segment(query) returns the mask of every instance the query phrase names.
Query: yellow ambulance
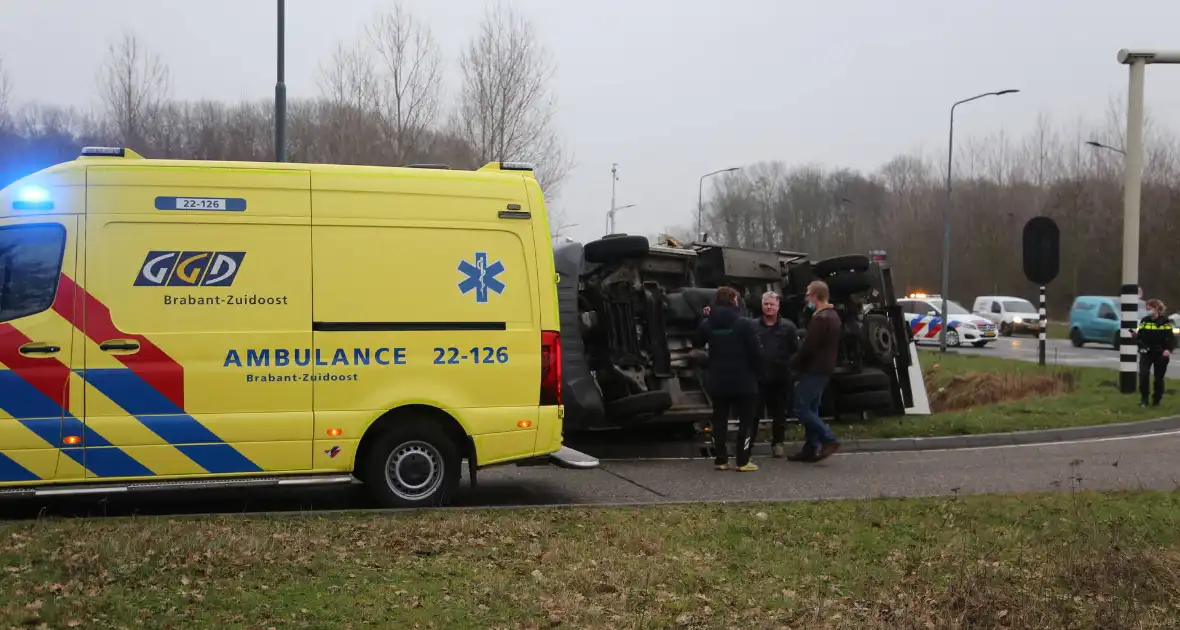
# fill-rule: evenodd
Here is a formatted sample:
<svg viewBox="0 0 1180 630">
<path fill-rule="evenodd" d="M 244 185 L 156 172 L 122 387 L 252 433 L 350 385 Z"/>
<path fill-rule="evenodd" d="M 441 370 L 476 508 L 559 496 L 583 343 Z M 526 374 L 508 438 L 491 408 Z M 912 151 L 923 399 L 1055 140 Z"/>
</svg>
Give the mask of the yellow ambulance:
<svg viewBox="0 0 1180 630">
<path fill-rule="evenodd" d="M 86 148 L 79 158 L 35 173 L 0 190 L 0 495 L 39 495 L 221 486 L 363 483 L 382 506 L 443 505 L 460 484 L 464 459 L 473 483 L 476 470 L 492 464 L 554 462 L 571 468 L 593 468 L 596 460 L 562 447 L 561 359 L 556 282 L 545 203 L 529 165 L 494 162 L 476 171 L 271 163 L 146 160 L 127 148 Z"/>
</svg>

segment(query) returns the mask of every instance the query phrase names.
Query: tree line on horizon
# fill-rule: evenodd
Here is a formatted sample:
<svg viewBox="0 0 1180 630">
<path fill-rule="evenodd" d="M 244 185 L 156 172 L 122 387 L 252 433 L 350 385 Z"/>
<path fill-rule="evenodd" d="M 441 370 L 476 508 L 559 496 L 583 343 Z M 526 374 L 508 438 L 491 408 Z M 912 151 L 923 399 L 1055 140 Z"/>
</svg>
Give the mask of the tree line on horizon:
<svg viewBox="0 0 1180 630">
<path fill-rule="evenodd" d="M 1079 123 L 1072 128 L 1055 125 L 1043 115 L 1029 134 L 1015 138 L 1003 133 L 957 143 L 950 202 L 946 190 L 946 160 L 917 153 L 897 156 L 873 172 L 774 161 L 754 164 L 720 177 L 706 203 L 703 229 L 712 241 L 746 248 L 803 251 L 817 258 L 885 249 L 900 294 L 916 291 L 941 293 L 944 213 L 949 207 L 951 230 L 950 298 L 970 309 L 980 295 L 1012 295 L 1037 303 L 1038 288 L 1023 276 L 1022 229 L 1030 218 L 1041 215 L 1055 219 L 1061 234 L 1060 274 L 1047 288 L 1049 319 L 1065 321 L 1074 298 L 1081 295 L 1119 296 L 1122 281 L 1123 154 L 1086 144 L 1090 141 L 1121 148 L 1125 125 L 1117 103 L 1102 124 Z M 1149 121 L 1141 209 L 1139 283 L 1146 297 L 1157 297 L 1180 310 L 1180 279 L 1174 247 L 1180 246 L 1180 142 L 1171 132 Z M 692 228 L 672 228 L 668 233 L 679 238 L 692 237 Z"/>
<path fill-rule="evenodd" d="M 949 206 L 952 229 L 950 297 L 969 307 L 978 294 L 1016 295 L 1035 301 L 1037 289 L 1022 276 L 1021 229 L 1028 218 L 1045 214 L 1061 226 L 1061 274 L 1048 288 L 1051 319 L 1065 319 L 1073 297 L 1086 294 L 1117 295 L 1121 284 L 1122 154 L 1085 145 L 1089 139 L 1119 147 L 1125 127 L 1117 106 L 1103 122 L 1066 128 L 1041 117 L 1032 132 L 1016 139 L 1006 134 L 963 140 L 957 146 L 952 201 L 947 205 L 944 158 L 915 153 L 897 156 L 872 172 L 804 163 L 760 162 L 718 178 L 707 201 L 704 225 L 667 230 L 684 241 L 703 229 L 714 241 L 741 247 L 806 251 L 818 257 L 886 249 L 900 292 L 940 290 L 944 212 Z M 459 89 L 449 96 L 444 88 L 446 60 L 429 27 L 397 3 L 368 19 L 354 39 L 341 43 L 320 70 L 318 96 L 288 100 L 287 157 L 296 162 L 386 165 L 429 163 L 472 169 L 492 160 L 534 161 L 546 196 L 554 200 L 573 163 L 554 127 L 556 100 L 551 87 L 554 68 L 531 23 L 508 4 L 495 4 L 458 57 Z M 270 161 L 274 154 L 273 99 L 231 103 L 213 100 L 185 101 L 171 98 L 169 67 L 130 32 L 111 42 L 96 72 L 98 103 L 88 109 L 33 102 L 14 103 L 19 89 L 8 78 L 0 55 L 0 185 L 52 164 L 72 159 L 87 145 L 127 145 L 149 157 Z M 1149 121 L 1141 216 L 1140 282 L 1146 294 L 1180 308 L 1180 287 L 1170 246 L 1180 242 L 1180 148 L 1174 133 Z"/>
<path fill-rule="evenodd" d="M 458 54 L 458 91 L 450 95 L 445 88 L 447 61 L 429 25 L 414 16 L 400 0 L 369 17 L 353 39 L 338 44 L 331 58 L 319 68 L 317 96 L 287 99 L 287 159 L 294 162 L 380 165 L 437 164 L 468 170 L 492 161 L 532 161 L 548 198 L 556 197 L 572 163 L 555 129 L 556 100 L 551 88 L 555 68 L 530 21 L 504 1 L 489 7 L 477 32 Z M 168 66 L 133 33 L 127 31 L 111 42 L 96 72 L 97 103 L 88 109 L 33 102 L 13 103 L 19 90 L 5 71 L 0 48 L 0 185 L 55 163 L 72 159 L 87 145 L 128 146 L 147 157 L 215 160 L 273 161 L 274 157 L 274 99 L 261 99 L 231 103 L 214 100 L 189 101 L 170 98 L 172 79 Z"/>
</svg>

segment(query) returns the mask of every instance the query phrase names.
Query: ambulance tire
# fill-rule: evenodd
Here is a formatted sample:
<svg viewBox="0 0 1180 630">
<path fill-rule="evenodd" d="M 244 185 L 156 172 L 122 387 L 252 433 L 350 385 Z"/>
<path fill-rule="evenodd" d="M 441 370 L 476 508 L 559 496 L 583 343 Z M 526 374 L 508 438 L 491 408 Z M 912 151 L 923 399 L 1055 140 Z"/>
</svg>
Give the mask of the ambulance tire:
<svg viewBox="0 0 1180 630">
<path fill-rule="evenodd" d="M 822 278 L 832 276 L 838 273 L 845 272 L 863 273 L 869 269 L 870 261 L 868 257 L 863 255 L 845 255 L 830 258 L 813 263 L 812 268 L 813 273 Z"/>
<path fill-rule="evenodd" d="M 620 235 L 612 235 L 584 244 L 584 257 L 587 262 L 603 264 L 611 263 L 630 258 L 638 258 L 647 255 L 651 249 L 647 238 L 643 236 L 619 234 Z"/>
<path fill-rule="evenodd" d="M 368 460 L 359 464 L 364 467 L 365 486 L 378 505 L 389 508 L 422 507 L 434 507 L 446 505 L 460 485 L 462 460 L 458 446 L 441 426 L 428 420 L 408 420 L 393 425 L 382 434 L 368 451 Z"/>
<path fill-rule="evenodd" d="M 842 272 L 831 276 L 825 281 L 828 286 L 832 296 L 846 297 L 869 290 L 871 285 L 868 275 L 863 272 Z"/>
</svg>

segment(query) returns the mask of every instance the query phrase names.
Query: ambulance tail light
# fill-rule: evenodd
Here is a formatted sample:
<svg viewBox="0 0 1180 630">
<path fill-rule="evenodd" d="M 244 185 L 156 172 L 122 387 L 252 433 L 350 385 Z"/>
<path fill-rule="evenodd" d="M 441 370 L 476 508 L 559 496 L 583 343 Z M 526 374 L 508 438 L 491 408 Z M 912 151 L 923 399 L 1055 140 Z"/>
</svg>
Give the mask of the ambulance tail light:
<svg viewBox="0 0 1180 630">
<path fill-rule="evenodd" d="M 540 406 L 562 405 L 562 367 L 560 333 L 552 331 L 541 331 L 541 359 Z"/>
</svg>

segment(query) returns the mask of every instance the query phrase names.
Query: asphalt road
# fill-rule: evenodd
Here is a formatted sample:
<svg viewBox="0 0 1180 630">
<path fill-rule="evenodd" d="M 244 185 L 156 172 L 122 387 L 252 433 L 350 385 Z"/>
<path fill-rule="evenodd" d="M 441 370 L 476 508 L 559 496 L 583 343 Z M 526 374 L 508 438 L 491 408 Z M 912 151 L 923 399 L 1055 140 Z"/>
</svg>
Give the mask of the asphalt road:
<svg viewBox="0 0 1180 630">
<path fill-rule="evenodd" d="M 1127 489 L 1177 489 L 1180 484 L 1180 432 L 1128 438 L 1115 438 L 1071 443 L 917 452 L 841 454 L 819 464 L 801 464 L 771 459 L 760 460 L 763 469 L 755 473 L 715 472 L 708 459 L 604 461 L 600 470 L 573 471 L 547 467 L 509 467 L 489 469 L 480 473 L 479 487 L 472 492 L 465 484 L 454 505 L 470 507 L 569 504 L 650 503 L 692 501 L 763 501 L 920 496 L 981 493 Z M 109 516 L 337 510 L 368 507 L 360 487 L 310 491 L 193 492 L 171 495 L 123 495 L 106 499 L 84 498 L 5 501 L 0 507 L 5 518 L 26 519 L 42 516 Z"/>
<path fill-rule="evenodd" d="M 1119 351 L 1110 345 L 1088 344 L 1080 348 L 1074 348 L 1068 340 L 1048 339 L 1046 343 L 1046 360 L 1047 364 L 1080 367 L 1100 367 L 1118 370 L 1119 364 Z M 980 355 L 1034 362 L 1038 361 L 1038 339 L 1030 336 L 1018 336 L 1016 337 L 1002 337 L 982 348 L 967 346 L 955 349 L 957 353 Z M 1180 369 L 1169 369 L 1168 378 L 1180 378 Z M 923 345 L 922 348 L 937 348 L 937 345 Z"/>
</svg>

